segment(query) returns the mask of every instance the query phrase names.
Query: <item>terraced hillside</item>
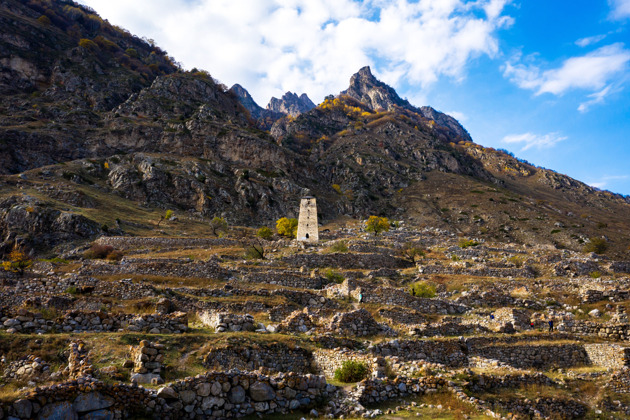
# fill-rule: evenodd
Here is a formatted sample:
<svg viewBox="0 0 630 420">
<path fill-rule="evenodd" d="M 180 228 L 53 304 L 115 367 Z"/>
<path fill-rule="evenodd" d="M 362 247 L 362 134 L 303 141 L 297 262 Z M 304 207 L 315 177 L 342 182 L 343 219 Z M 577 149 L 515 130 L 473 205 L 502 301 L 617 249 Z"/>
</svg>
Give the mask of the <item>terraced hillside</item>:
<svg viewBox="0 0 630 420">
<path fill-rule="evenodd" d="M 547 418 L 622 417 L 630 412 L 627 347 L 630 331 L 625 308 L 630 297 L 630 263 L 549 247 L 464 240 L 451 231 L 438 228 L 417 229 L 403 225 L 376 237 L 365 233 L 361 223 L 349 219 L 327 226 L 320 244 L 306 248 L 277 236 L 264 243 L 266 259 L 243 259 L 243 231 L 232 227 L 223 238 L 149 237 L 101 237 L 85 254 L 78 250 L 67 260 L 40 260 L 22 276 L 2 272 L 1 300 L 2 414 L 19 418 L 88 415 L 158 418 L 219 418 L 271 413 L 398 418 L 402 416 Z M 349 360 L 366 370 L 355 379 L 340 377 L 337 372 Z"/>
</svg>

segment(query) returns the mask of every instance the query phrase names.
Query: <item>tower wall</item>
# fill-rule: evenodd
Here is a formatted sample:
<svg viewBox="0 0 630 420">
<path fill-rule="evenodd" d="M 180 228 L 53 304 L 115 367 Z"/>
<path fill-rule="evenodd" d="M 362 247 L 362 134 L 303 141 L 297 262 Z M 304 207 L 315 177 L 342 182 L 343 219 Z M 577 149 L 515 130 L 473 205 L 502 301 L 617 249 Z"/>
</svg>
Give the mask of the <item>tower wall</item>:
<svg viewBox="0 0 630 420">
<path fill-rule="evenodd" d="M 319 241 L 316 199 L 312 197 L 307 197 L 302 199 L 301 198 L 297 234 L 297 240 L 301 241 L 314 243 Z"/>
</svg>

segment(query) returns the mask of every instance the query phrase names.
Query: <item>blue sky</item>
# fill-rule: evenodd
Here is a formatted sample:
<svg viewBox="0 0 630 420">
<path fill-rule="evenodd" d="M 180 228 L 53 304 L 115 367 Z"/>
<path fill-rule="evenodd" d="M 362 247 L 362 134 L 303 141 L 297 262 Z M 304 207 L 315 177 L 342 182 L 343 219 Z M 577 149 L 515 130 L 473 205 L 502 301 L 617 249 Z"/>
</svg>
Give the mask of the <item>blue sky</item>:
<svg viewBox="0 0 630 420">
<path fill-rule="evenodd" d="M 315 103 L 346 88 L 351 75 L 364 65 L 371 65 L 374 75 L 391 85 L 414 105 L 430 105 L 459 119 L 479 145 L 506 149 L 534 164 L 561 172 L 594 186 L 630 196 L 630 65 L 630 0 L 365 0 L 82 0 L 109 21 L 143 37 L 152 38 L 187 68 L 203 68 L 228 86 L 238 82 L 247 88 L 261 106 L 287 91 L 306 92 Z"/>
</svg>

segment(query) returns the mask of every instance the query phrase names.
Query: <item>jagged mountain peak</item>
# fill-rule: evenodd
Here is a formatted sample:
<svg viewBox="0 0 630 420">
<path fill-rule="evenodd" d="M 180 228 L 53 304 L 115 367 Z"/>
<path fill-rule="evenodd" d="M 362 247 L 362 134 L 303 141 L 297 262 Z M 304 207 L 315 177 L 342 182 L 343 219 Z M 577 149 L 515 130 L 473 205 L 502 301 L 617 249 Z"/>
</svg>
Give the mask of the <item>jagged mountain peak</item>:
<svg viewBox="0 0 630 420">
<path fill-rule="evenodd" d="M 391 110 L 396 106 L 410 109 L 411 105 L 400 97 L 393 88 L 380 81 L 373 75 L 369 66 L 366 66 L 362 68 L 350 78 L 350 84 L 347 90 L 343 91 L 342 94 L 347 95 L 364 103 L 374 110 L 382 109 L 387 110 Z"/>
<path fill-rule="evenodd" d="M 453 137 L 458 137 L 467 141 L 472 141 L 470 135 L 456 119 L 429 106 L 415 107 L 406 100 L 400 97 L 394 88 L 379 80 L 373 75 L 369 66 L 364 66 L 350 78 L 350 83 L 348 89 L 340 93 L 351 97 L 365 104 L 374 110 L 385 110 L 389 111 L 393 110 L 397 107 L 413 111 L 428 119 L 433 120 L 439 125 L 445 127 Z"/>
<path fill-rule="evenodd" d="M 250 114 L 251 117 L 256 120 L 258 127 L 264 130 L 269 130 L 274 122 L 284 116 L 285 114 L 260 107 L 255 101 L 249 92 L 244 87 L 239 84 L 235 84 L 230 88 L 230 92 L 235 95 L 237 99 Z"/>
<path fill-rule="evenodd" d="M 248 110 L 251 116 L 256 119 L 260 118 L 262 116 L 264 109 L 257 104 L 249 92 L 244 87 L 239 84 L 234 84 L 230 89 L 230 90 L 247 110 Z"/>
<path fill-rule="evenodd" d="M 291 92 L 287 92 L 279 99 L 272 97 L 266 109 L 272 111 L 290 115 L 295 117 L 314 108 L 316 106 L 304 92 L 299 96 L 295 93 Z"/>
</svg>

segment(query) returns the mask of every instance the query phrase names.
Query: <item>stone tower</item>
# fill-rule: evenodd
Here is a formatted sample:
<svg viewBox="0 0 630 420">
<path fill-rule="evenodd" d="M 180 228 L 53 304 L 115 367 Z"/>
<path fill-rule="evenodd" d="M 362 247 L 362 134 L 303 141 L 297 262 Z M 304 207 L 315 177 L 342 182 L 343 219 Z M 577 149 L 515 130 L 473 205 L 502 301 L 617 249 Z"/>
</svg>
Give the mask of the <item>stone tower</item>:
<svg viewBox="0 0 630 420">
<path fill-rule="evenodd" d="M 318 242 L 319 237 L 318 232 L 318 225 L 316 199 L 314 197 L 308 196 L 301 199 L 297 233 L 297 240 L 300 241 L 314 243 Z"/>
</svg>

